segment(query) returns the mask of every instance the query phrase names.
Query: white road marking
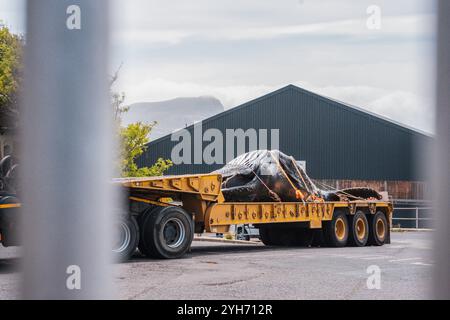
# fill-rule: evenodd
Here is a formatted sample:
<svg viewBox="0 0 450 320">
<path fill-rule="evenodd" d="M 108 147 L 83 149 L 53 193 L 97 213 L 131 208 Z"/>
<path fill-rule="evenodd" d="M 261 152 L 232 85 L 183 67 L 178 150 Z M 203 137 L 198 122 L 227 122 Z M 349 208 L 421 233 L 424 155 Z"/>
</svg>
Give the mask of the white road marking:
<svg viewBox="0 0 450 320">
<path fill-rule="evenodd" d="M 415 262 L 410 264 L 414 265 L 429 266 L 433 266 L 433 264 L 424 263 L 420 262 Z"/>
<path fill-rule="evenodd" d="M 387 256 L 383 255 L 385 256 L 375 256 L 363 258 L 360 259 L 364 260 L 370 260 L 385 259 L 393 257 L 391 256 Z"/>
<path fill-rule="evenodd" d="M 399 259 L 389 260 L 389 262 L 397 262 L 406 261 L 417 260 L 421 260 L 421 258 L 419 257 L 415 257 L 413 258 L 407 258 Z"/>
<path fill-rule="evenodd" d="M 353 259 L 370 260 L 385 259 L 391 258 L 394 256 L 390 255 L 366 255 L 357 255 L 339 254 L 326 254 L 326 256 L 337 258 L 349 259 Z"/>
<path fill-rule="evenodd" d="M 373 255 L 354 255 L 356 256 L 348 255 L 344 256 L 345 258 L 350 259 L 354 259 L 371 260 L 380 258 L 393 257 L 391 256 L 379 255 L 375 255 L 371 254 Z"/>
</svg>

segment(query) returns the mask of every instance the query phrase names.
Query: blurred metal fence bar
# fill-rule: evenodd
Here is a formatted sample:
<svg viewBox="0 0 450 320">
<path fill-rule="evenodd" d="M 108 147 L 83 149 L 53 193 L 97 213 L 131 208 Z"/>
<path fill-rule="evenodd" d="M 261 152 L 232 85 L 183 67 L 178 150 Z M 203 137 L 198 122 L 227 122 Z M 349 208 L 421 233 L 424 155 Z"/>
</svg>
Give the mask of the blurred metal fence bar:
<svg viewBox="0 0 450 320">
<path fill-rule="evenodd" d="M 435 258 L 436 262 L 434 286 L 435 290 L 436 298 L 443 299 L 450 299 L 450 201 L 450 197 L 449 193 L 450 187 L 450 89 L 450 1 L 446 0 L 440 0 L 437 7 L 438 19 L 437 71 L 436 130 L 436 143 L 433 162 L 434 174 L 434 192 L 436 196 L 437 204 L 435 212 L 436 220 L 436 232 L 434 245 L 435 249 Z"/>
<path fill-rule="evenodd" d="M 414 221 L 414 227 L 419 230 L 422 226 L 420 225 L 420 221 L 434 221 L 434 218 L 430 217 L 421 217 L 420 214 L 421 211 L 431 211 L 434 209 L 431 207 L 394 207 L 393 217 L 392 218 L 393 222 L 393 226 L 395 221 Z M 400 212 L 398 211 L 414 212 L 414 217 L 396 217 L 396 215 Z M 400 227 L 402 227 L 401 224 Z"/>
<path fill-rule="evenodd" d="M 25 63 L 25 80 L 21 144 L 22 180 L 23 195 L 24 257 L 23 263 L 24 275 L 24 297 L 34 299 L 65 299 L 110 298 L 109 276 L 109 229 L 108 215 L 111 204 L 110 184 L 112 156 L 112 118 L 109 104 L 107 71 L 108 55 L 108 1 L 98 0 L 46 0 L 34 1 L 28 0 L 27 5 L 27 23 Z"/>
</svg>

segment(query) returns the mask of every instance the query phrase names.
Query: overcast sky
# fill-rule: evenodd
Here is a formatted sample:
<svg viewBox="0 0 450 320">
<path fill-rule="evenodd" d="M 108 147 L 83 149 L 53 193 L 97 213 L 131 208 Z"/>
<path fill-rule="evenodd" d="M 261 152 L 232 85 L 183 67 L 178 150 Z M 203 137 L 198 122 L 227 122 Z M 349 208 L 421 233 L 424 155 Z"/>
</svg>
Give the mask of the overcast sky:
<svg viewBox="0 0 450 320">
<path fill-rule="evenodd" d="M 434 2 L 429 0 L 249 0 L 231 1 L 191 0 L 166 0 L 162 1 L 134 0 L 122 1 L 114 0 L 111 71 L 123 64 L 117 89 L 126 93 L 128 103 L 161 100 L 184 96 L 210 95 L 219 98 L 227 109 L 286 85 L 293 84 L 369 110 L 426 131 L 433 131 L 434 15 Z M 15 31 L 23 32 L 23 18 L 21 0 L 0 0 L 0 18 Z M 373 3 L 381 8 L 381 30 L 371 30 L 366 27 L 367 9 Z"/>
</svg>

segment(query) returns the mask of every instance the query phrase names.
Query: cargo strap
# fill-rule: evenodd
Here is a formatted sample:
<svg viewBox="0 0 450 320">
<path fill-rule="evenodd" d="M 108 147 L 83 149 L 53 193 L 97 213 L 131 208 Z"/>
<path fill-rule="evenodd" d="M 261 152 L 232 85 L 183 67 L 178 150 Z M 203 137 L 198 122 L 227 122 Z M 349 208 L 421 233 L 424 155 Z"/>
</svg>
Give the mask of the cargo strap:
<svg viewBox="0 0 450 320">
<path fill-rule="evenodd" d="M 367 200 L 364 198 L 355 196 L 350 194 L 346 192 L 341 189 L 337 189 L 331 186 L 321 182 L 317 182 L 316 180 L 316 183 L 321 184 L 323 186 L 331 189 L 331 191 L 333 191 L 337 193 L 340 193 L 353 198 L 360 200 Z"/>
<path fill-rule="evenodd" d="M 279 202 L 281 202 L 281 198 L 279 197 L 277 193 L 276 193 L 268 187 L 260 177 L 256 173 L 253 169 L 251 169 L 255 176 L 264 186 L 268 191 L 270 196 L 275 200 Z"/>
<path fill-rule="evenodd" d="M 297 188 L 288 176 L 284 169 L 282 167 L 278 160 L 273 154 L 271 150 L 269 152 L 271 156 L 275 161 L 278 167 L 285 177 L 295 191 L 296 198 L 301 200 L 304 204 L 304 196 L 302 192 Z"/>
<path fill-rule="evenodd" d="M 309 186 L 304 179 L 303 175 L 299 169 L 297 164 L 294 158 L 291 156 L 290 158 L 297 172 L 301 179 L 307 190 L 310 194 L 313 200 L 324 200 L 319 196 L 317 195 L 315 190 L 310 190 Z"/>
</svg>

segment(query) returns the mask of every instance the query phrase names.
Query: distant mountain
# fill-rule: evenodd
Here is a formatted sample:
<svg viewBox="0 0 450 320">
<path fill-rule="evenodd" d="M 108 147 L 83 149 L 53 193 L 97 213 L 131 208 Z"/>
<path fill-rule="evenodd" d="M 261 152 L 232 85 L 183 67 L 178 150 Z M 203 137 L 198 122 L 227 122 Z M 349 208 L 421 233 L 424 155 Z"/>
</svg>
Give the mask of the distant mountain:
<svg viewBox="0 0 450 320">
<path fill-rule="evenodd" d="M 157 102 L 147 102 L 135 103 L 131 105 L 129 111 L 122 115 L 122 124 L 125 125 L 138 121 L 147 122 L 157 121 L 158 123 L 151 132 L 151 139 L 154 140 L 160 137 L 173 132 L 174 130 L 183 128 L 197 121 L 203 120 L 218 113 L 224 111 L 224 107 L 218 99 L 208 96 L 202 96 L 200 97 L 181 97 L 170 100 Z"/>
</svg>

